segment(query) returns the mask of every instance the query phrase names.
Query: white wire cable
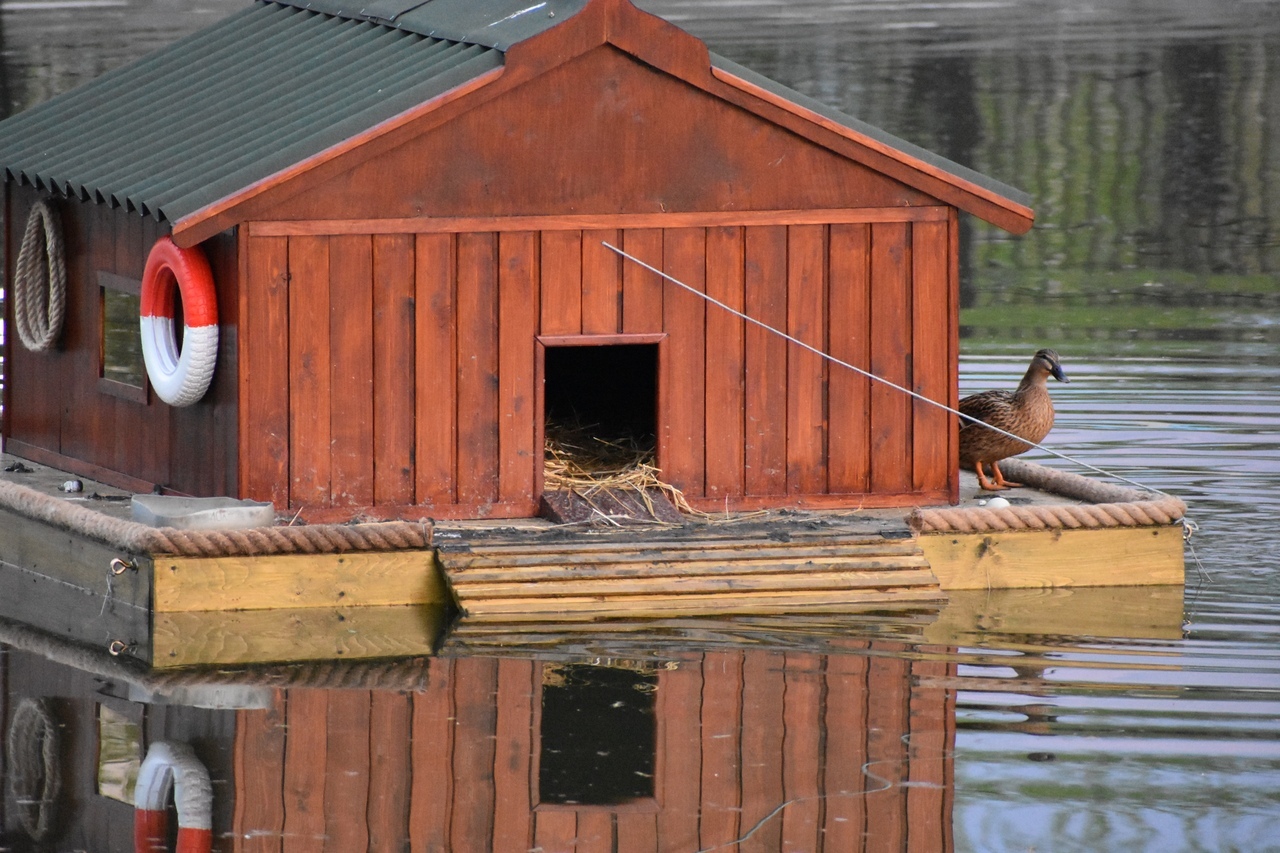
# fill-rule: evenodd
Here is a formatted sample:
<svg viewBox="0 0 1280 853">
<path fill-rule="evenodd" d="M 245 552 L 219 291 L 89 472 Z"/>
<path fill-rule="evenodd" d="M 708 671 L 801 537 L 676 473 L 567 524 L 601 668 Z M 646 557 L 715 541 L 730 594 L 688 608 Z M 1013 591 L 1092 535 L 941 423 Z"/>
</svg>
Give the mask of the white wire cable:
<svg viewBox="0 0 1280 853">
<path fill-rule="evenodd" d="M 1159 494 L 1168 494 L 1163 491 L 1093 465 L 968 416 L 950 407 L 844 361 L 793 337 L 785 332 L 756 319 L 681 281 L 603 240 L 602 245 L 626 259 L 747 322 L 773 333 L 802 348 L 827 360 L 901 392 L 923 402 L 956 415 L 966 422 L 981 423 L 984 427 L 1099 474 L 1116 479 L 1143 490 Z"/>
</svg>

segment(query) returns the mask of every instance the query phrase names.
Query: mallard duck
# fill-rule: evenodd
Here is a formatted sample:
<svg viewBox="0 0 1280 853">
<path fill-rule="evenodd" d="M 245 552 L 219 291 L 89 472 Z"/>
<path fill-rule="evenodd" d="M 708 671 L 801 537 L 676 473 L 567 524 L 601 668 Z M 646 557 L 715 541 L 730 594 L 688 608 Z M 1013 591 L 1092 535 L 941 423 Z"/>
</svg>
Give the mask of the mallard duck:
<svg viewBox="0 0 1280 853">
<path fill-rule="evenodd" d="M 988 424 L 1034 443 L 1040 443 L 1052 428 L 1054 421 L 1054 407 L 1047 388 L 1047 377 L 1051 375 L 1058 381 L 1069 382 L 1060 365 L 1058 353 L 1051 349 L 1041 349 L 1034 356 L 1016 391 L 990 390 L 969 396 L 960 401 L 959 410 L 963 416 L 959 437 L 959 460 L 962 467 L 974 467 L 982 490 L 995 491 L 1022 485 L 1005 480 L 998 466 L 998 461 L 1028 451 L 1031 445 L 986 428 L 982 424 Z M 988 479 L 984 471 L 984 464 L 990 465 L 994 481 Z"/>
</svg>

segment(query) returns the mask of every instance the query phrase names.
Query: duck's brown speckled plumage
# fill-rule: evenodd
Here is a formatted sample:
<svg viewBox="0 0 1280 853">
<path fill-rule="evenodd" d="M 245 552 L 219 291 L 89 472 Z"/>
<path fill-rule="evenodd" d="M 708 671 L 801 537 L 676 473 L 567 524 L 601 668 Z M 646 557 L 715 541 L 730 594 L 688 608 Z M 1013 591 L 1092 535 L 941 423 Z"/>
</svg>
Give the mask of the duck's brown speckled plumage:
<svg viewBox="0 0 1280 853">
<path fill-rule="evenodd" d="M 1050 375 L 1063 382 L 1069 381 L 1061 369 L 1058 354 L 1052 349 L 1042 349 L 1036 353 L 1016 391 L 992 390 L 972 395 L 960 401 L 959 410 L 964 416 L 959 436 L 960 466 L 975 468 L 982 489 L 995 490 L 1020 485 L 1004 480 L 997 463 L 1001 460 L 1028 450 L 1031 445 L 986 428 L 981 424 L 988 424 L 1031 442 L 1040 443 L 1047 435 L 1054 424 L 1054 407 L 1046 384 Z M 984 464 L 990 465 L 994 481 L 989 481 L 983 469 Z"/>
</svg>

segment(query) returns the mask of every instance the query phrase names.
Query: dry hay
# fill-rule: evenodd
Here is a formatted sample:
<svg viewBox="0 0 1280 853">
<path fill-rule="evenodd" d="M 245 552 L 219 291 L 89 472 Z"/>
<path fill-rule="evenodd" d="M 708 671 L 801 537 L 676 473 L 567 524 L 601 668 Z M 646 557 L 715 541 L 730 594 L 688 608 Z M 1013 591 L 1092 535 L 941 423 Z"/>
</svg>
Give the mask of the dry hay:
<svg viewBox="0 0 1280 853">
<path fill-rule="evenodd" d="M 611 440 L 593 434 L 591 425 L 549 423 L 546 430 L 544 481 L 546 490 L 561 490 L 571 492 L 593 507 L 592 496 L 607 492 L 633 495 L 645 507 L 652 518 L 658 519 L 650 492 L 659 491 L 682 513 L 695 514 L 678 488 L 661 480 L 659 469 L 654 464 L 654 447 L 639 442 L 632 436 Z M 604 519 L 610 517 L 596 508 Z"/>
</svg>

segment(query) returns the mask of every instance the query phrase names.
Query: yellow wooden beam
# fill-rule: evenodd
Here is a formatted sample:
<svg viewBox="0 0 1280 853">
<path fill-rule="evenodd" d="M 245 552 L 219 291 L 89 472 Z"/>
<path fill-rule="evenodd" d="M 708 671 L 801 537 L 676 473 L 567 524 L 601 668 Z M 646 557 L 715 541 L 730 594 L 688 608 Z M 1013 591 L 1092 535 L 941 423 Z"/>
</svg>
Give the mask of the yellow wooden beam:
<svg viewBox="0 0 1280 853">
<path fill-rule="evenodd" d="M 432 654 L 447 622 L 447 609 L 440 605 L 372 606 L 335 608 L 313 607 L 279 610 L 246 610 L 231 612 L 201 611 L 158 613 L 154 616 L 153 666 L 158 667 L 246 664 L 340 659 L 355 660 Z"/>
<path fill-rule="evenodd" d="M 959 534 L 924 534 L 917 538 L 943 590 L 1148 585 L 1181 585 L 1184 581 L 1184 545 L 1180 526 Z"/>
<path fill-rule="evenodd" d="M 173 612 L 404 605 L 442 603 L 450 600 L 431 550 L 307 555 L 301 554 L 198 558 L 157 556 L 154 561 L 153 609 L 156 613 Z"/>
<path fill-rule="evenodd" d="M 1181 638 L 1184 615 L 1184 587 L 1180 585 L 1021 589 L 951 590 L 949 600 L 935 621 L 924 628 L 925 641 L 942 645 L 970 645 L 995 642 L 1003 644 L 1016 643 L 1023 637 L 1027 643 L 1042 643 L 1045 637 L 1077 637 L 1175 640 Z"/>
</svg>

